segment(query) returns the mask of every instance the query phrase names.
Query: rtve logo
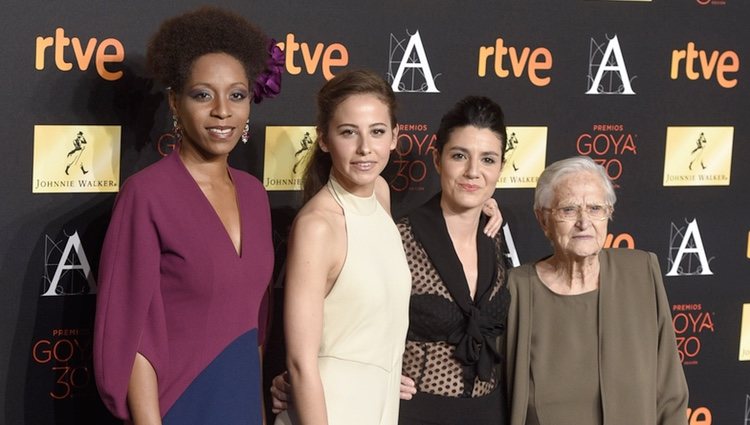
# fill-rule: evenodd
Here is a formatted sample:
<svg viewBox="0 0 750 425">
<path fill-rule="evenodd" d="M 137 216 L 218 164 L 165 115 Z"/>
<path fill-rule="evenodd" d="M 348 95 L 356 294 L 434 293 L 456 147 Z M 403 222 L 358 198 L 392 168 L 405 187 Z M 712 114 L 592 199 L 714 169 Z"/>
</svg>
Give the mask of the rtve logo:
<svg viewBox="0 0 750 425">
<path fill-rule="evenodd" d="M 94 37 L 85 42 L 77 37 L 66 37 L 64 28 L 56 28 L 54 36 L 37 36 L 36 41 L 35 69 L 40 71 L 45 69 L 48 56 L 48 50 L 53 52 L 55 66 L 62 71 L 71 71 L 75 65 L 80 71 L 86 71 L 90 65 L 93 58 L 98 75 L 105 80 L 112 81 L 120 79 L 123 74 L 122 70 L 109 70 L 106 65 L 124 62 L 125 52 L 122 43 L 116 39 L 112 38 L 105 39 L 100 42 Z M 69 63 L 66 59 L 66 53 L 70 52 L 71 47 L 75 61 Z"/>
<path fill-rule="evenodd" d="M 344 67 L 348 65 L 349 59 L 348 49 L 342 43 L 333 43 L 326 47 L 323 43 L 317 43 L 313 49 L 307 42 L 296 42 L 294 33 L 288 33 L 284 41 L 278 42 L 277 46 L 285 52 L 285 66 L 288 73 L 292 75 L 297 75 L 303 72 L 303 67 L 298 65 L 304 65 L 304 71 L 309 75 L 315 74 L 318 70 L 319 65 L 325 79 L 328 80 L 332 79 L 334 75 L 332 71 L 332 67 Z M 301 56 L 302 61 L 298 64 L 294 61 Z"/>
<path fill-rule="evenodd" d="M 479 50 L 478 66 L 477 71 L 479 77 L 486 77 L 488 65 L 493 67 L 495 75 L 500 78 L 506 78 L 510 76 L 511 70 L 515 78 L 522 78 L 525 69 L 528 80 L 536 86 L 541 87 L 548 85 L 552 78 L 547 75 L 540 75 L 540 72 L 552 70 L 553 58 L 551 53 L 547 48 L 539 47 L 532 49 L 528 47 L 518 48 L 504 46 L 503 38 L 498 37 L 494 46 L 481 46 Z M 507 56 L 508 61 L 504 62 Z M 510 68 L 505 67 L 509 64 Z"/>
<path fill-rule="evenodd" d="M 689 425 L 712 425 L 712 414 L 711 410 L 706 407 L 698 407 L 696 408 L 688 408 L 686 412 L 689 421 Z"/>
<path fill-rule="evenodd" d="M 740 68 L 740 62 L 739 57 L 736 52 L 730 50 L 722 52 L 715 50 L 710 52 L 703 50 L 697 50 L 694 42 L 688 42 L 685 50 L 673 50 L 672 56 L 670 76 L 673 81 L 680 77 L 681 64 L 684 63 L 684 73 L 687 78 L 691 80 L 696 80 L 702 77 L 705 80 L 709 80 L 715 77 L 716 80 L 721 87 L 729 89 L 737 86 L 737 79 L 727 75 L 739 72 Z"/>
</svg>

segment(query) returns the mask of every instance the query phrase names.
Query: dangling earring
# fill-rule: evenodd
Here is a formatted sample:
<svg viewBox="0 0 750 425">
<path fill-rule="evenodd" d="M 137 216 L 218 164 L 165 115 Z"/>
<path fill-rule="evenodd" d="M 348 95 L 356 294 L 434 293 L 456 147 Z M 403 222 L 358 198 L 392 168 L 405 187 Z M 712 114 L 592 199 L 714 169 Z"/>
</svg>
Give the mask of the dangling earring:
<svg viewBox="0 0 750 425">
<path fill-rule="evenodd" d="M 175 113 L 172 117 L 173 121 L 173 126 L 172 131 L 177 140 L 181 140 L 181 131 L 178 120 L 178 119 Z"/>
<path fill-rule="evenodd" d="M 248 118 L 244 127 L 241 137 L 241 141 L 245 144 L 248 142 L 249 136 L 249 120 Z"/>
</svg>

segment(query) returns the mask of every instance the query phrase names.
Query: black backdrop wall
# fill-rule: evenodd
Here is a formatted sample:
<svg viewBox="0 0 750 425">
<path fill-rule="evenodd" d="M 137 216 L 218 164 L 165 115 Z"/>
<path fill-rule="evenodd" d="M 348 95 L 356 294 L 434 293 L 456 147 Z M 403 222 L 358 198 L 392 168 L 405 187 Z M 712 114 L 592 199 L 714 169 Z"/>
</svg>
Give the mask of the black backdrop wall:
<svg viewBox="0 0 750 425">
<path fill-rule="evenodd" d="M 270 192 L 279 269 L 283 261 L 287 228 L 299 204 L 293 167 L 302 160 L 315 115 L 314 94 L 326 79 L 345 68 L 366 67 L 382 73 L 399 92 L 401 135 L 386 176 L 391 184 L 395 216 L 428 199 L 438 189 L 430 148 L 441 114 L 467 93 L 489 95 L 505 107 L 513 149 L 495 195 L 504 211 L 513 260 L 524 262 L 546 255 L 550 249 L 534 221 L 531 208 L 535 179 L 546 163 L 576 154 L 590 155 L 605 166 L 618 187 L 619 199 L 608 245 L 653 250 L 660 257 L 691 395 L 689 415 L 693 423 L 750 425 L 750 229 L 749 212 L 750 102 L 747 70 L 750 4 L 741 0 L 607 1 L 358 1 L 325 0 L 312 4 L 294 0 L 268 2 L 227 0 L 215 2 L 248 16 L 284 46 L 287 61 L 281 96 L 253 107 L 251 142 L 237 147 L 229 161 L 262 179 Z M 0 422 L 10 424 L 53 424 L 114 423 L 98 402 L 91 367 L 91 334 L 99 252 L 115 194 L 123 180 L 171 149 L 170 118 L 162 92 L 144 72 L 145 43 L 163 19 L 197 6 L 200 2 L 107 2 L 30 0 L 5 2 L 2 8 L 0 76 L 3 83 L 0 207 L 0 327 Z M 283 361 L 278 321 L 269 336 L 268 373 L 279 370 Z M 278 316 L 281 285 L 274 283 L 274 316 Z"/>
</svg>

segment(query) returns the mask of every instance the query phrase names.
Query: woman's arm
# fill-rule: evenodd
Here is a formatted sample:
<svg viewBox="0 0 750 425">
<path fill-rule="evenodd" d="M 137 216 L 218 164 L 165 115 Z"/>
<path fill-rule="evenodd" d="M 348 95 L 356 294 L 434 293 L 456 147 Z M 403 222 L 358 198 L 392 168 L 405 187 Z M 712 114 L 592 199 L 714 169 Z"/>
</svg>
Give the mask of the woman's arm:
<svg viewBox="0 0 750 425">
<path fill-rule="evenodd" d="M 493 198 L 489 198 L 484 204 L 482 210 L 483 214 L 487 216 L 488 220 L 483 231 L 488 237 L 494 238 L 501 228 L 503 222 L 503 218 L 496 200 Z"/>
<path fill-rule="evenodd" d="M 117 197 L 111 221 L 105 238 L 99 265 L 98 287 L 94 331 L 93 361 L 97 388 L 104 404 L 119 419 L 129 421 L 132 408 L 140 409 L 131 400 L 139 400 L 144 369 L 135 370 L 141 366 L 148 366 L 155 381 L 160 365 L 161 342 L 166 344 L 159 331 L 166 325 L 158 320 L 162 315 L 149 316 L 151 306 L 158 303 L 151 302 L 159 290 L 161 250 L 158 228 L 159 222 L 154 218 L 151 194 L 140 179 L 126 181 Z M 154 394 L 158 399 L 158 391 L 154 390 Z"/>
<path fill-rule="evenodd" d="M 284 324 L 287 354 L 287 363 L 294 401 L 295 412 L 299 417 L 299 425 L 314 425 L 327 424 L 327 414 L 322 384 L 318 367 L 318 355 L 323 329 L 323 302 L 334 276 L 330 276 L 336 265 L 336 256 L 339 251 L 335 245 L 336 232 L 330 221 L 321 214 L 313 211 L 302 215 L 297 218 L 290 233 L 285 288 Z"/>
<path fill-rule="evenodd" d="M 134 425 L 161 425 L 161 417 L 158 396 L 158 386 L 157 377 L 154 369 L 148 360 L 141 353 L 136 353 L 135 359 L 129 382 L 127 398 L 128 405 L 132 421 Z"/>
</svg>

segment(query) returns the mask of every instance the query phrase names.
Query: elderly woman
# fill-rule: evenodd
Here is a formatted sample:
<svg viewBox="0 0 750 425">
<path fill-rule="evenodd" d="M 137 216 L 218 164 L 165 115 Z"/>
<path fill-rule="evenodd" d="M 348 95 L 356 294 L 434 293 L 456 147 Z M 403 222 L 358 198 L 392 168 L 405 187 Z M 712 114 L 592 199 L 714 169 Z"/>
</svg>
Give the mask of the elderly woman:
<svg viewBox="0 0 750 425">
<path fill-rule="evenodd" d="M 554 254 L 531 264 L 527 264 L 511 271 L 508 283 L 512 299 L 508 320 L 507 346 L 508 388 L 511 395 L 511 423 L 515 425 L 534 424 L 577 425 L 612 424 L 686 424 L 688 391 L 676 348 L 669 307 L 656 255 L 636 250 L 602 249 L 616 198 L 612 185 L 604 169 L 587 157 L 573 157 L 553 163 L 540 176 L 536 190 L 534 208 L 539 224 L 552 245 Z"/>
</svg>

